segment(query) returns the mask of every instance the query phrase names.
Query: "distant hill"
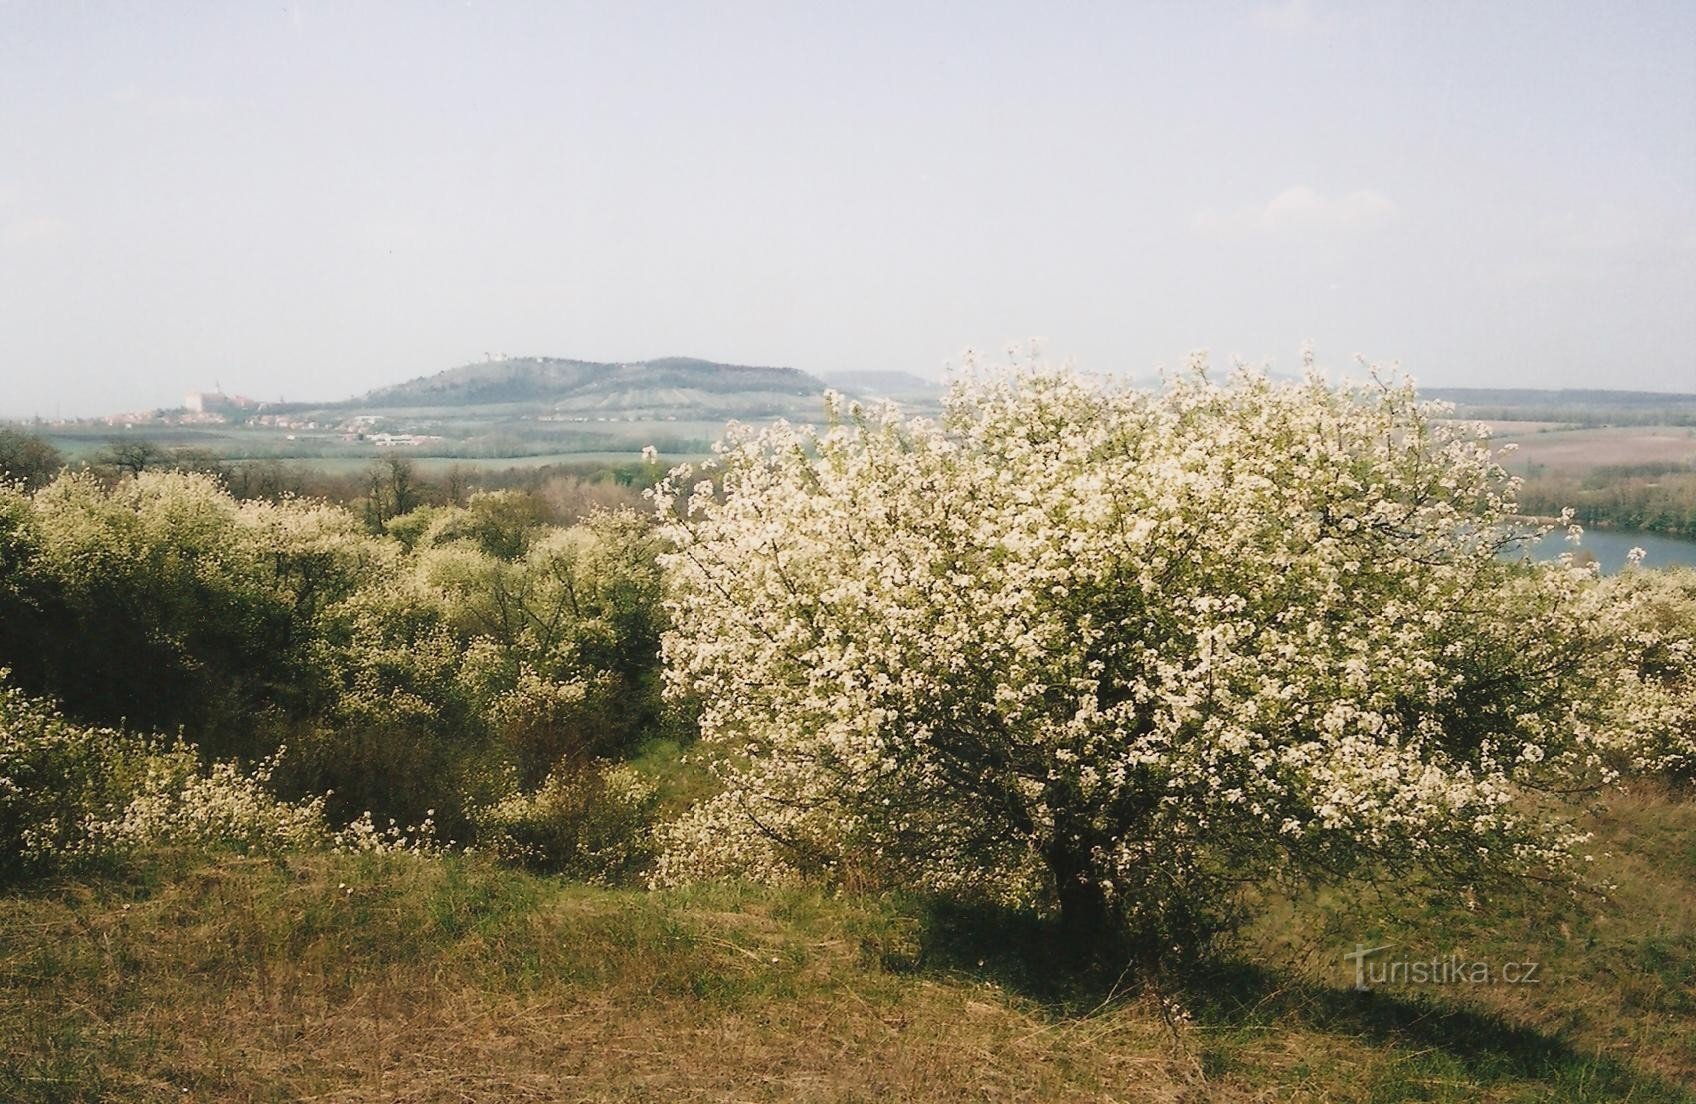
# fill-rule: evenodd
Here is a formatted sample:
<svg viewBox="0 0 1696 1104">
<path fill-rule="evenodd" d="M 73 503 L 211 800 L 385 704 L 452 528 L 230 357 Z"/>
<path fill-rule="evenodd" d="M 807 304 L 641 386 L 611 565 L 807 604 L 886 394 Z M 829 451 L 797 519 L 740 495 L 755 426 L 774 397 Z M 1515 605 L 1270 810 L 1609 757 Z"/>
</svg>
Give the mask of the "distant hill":
<svg viewBox="0 0 1696 1104">
<path fill-rule="evenodd" d="M 939 399 L 946 390 L 944 383 L 901 371 L 864 370 L 835 373 L 825 377 L 825 382 L 845 395 L 866 399 L 890 399 L 898 401 L 933 401 Z"/>
<path fill-rule="evenodd" d="M 1421 397 L 1453 403 L 1459 415 L 1473 418 L 1559 422 L 1590 426 L 1658 424 L 1675 425 L 1696 425 L 1696 393 L 1654 392 L 1594 389 L 1438 388 L 1421 388 Z"/>
<path fill-rule="evenodd" d="M 1468 405 L 1566 407 L 1581 410 L 1604 408 L 1687 406 L 1696 405 L 1696 393 L 1656 392 L 1595 389 L 1551 389 L 1439 387 L 1421 389 L 1421 394 L 1428 398 Z"/>
<path fill-rule="evenodd" d="M 762 417 L 803 413 L 816 417 L 825 383 L 793 368 L 730 365 L 682 356 L 637 362 L 607 363 L 544 357 L 525 357 L 465 365 L 380 389 L 338 405 L 360 409 L 452 412 L 494 407 L 542 408 L 555 414 L 589 416 L 604 415 L 700 418 L 711 417 Z"/>
</svg>

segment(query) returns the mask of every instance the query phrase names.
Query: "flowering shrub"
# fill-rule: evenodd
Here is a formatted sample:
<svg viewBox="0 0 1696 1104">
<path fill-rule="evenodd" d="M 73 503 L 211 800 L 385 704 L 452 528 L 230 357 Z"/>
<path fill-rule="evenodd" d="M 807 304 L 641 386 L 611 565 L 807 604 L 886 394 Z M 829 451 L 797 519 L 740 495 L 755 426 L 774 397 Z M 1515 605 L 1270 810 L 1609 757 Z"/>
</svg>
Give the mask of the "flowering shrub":
<svg viewBox="0 0 1696 1104">
<path fill-rule="evenodd" d="M 1595 631 L 1608 635 L 1618 649 L 1610 675 L 1616 682 L 1607 734 L 1623 769 L 1646 774 L 1658 774 L 1685 783 L 1696 781 L 1696 569 L 1630 570 L 1603 581 L 1598 590 Z"/>
<path fill-rule="evenodd" d="M 1466 881 L 1566 869 L 1580 836 L 1523 796 L 1593 786 L 1604 778 L 1587 649 L 1602 647 L 1579 632 L 1591 573 L 1565 564 L 1539 569 L 1501 559 L 1515 487 L 1475 428 L 1449 424 L 1405 382 L 1332 388 L 1317 373 L 1290 385 L 1244 370 L 1220 387 L 1198 366 L 1157 393 L 1120 390 L 1044 369 L 956 384 L 939 421 L 833 403 L 829 428 L 735 429 L 705 466 L 677 469 L 655 492 L 670 542 L 666 657 L 670 690 L 700 699 L 702 737 L 721 754 L 724 791 L 666 829 L 656 882 L 729 874 L 765 879 L 854 872 L 949 891 L 1052 904 L 1080 939 L 1128 930 L 1164 947 L 1208 931 L 1238 885 L 1263 875 L 1391 874 L 1418 866 Z"/>
<path fill-rule="evenodd" d="M 626 764 L 556 769 L 536 791 L 515 793 L 474 813 L 480 845 L 503 859 L 548 872 L 568 873 L 600 880 L 616 880 L 640 866 L 651 854 L 651 826 L 659 798 L 655 786 Z"/>
<path fill-rule="evenodd" d="M 135 793 L 125 803 L 89 818 L 82 828 L 80 845 L 65 851 L 66 857 L 85 859 L 128 855 L 151 847 L 172 846 L 233 850 L 248 854 L 272 854 L 313 850 L 429 854 L 439 850 L 433 819 L 427 814 L 420 824 L 403 828 L 392 821 L 380 829 L 367 811 L 339 829 L 326 822 L 323 796 L 290 802 L 278 798 L 268 788 L 282 753 L 246 772 L 233 762 L 216 762 L 204 770 L 194 749 L 182 744 L 150 754 Z"/>
<path fill-rule="evenodd" d="M 66 720 L 47 704 L 27 696 L 7 683 L 7 672 L 0 670 L 0 882 L 43 870 L 87 851 L 90 817 L 122 801 L 133 784 L 133 776 L 144 770 L 145 754 L 134 739 L 112 729 L 80 727 Z"/>
<path fill-rule="evenodd" d="M 303 713 L 314 705 L 313 623 L 324 609 L 345 598 L 394 559 L 381 544 L 361 534 L 352 516 L 334 507 L 297 501 L 236 503 L 210 475 L 147 473 L 109 487 L 87 472 L 66 474 L 28 499 L 13 499 L 0 534 L 0 661 L 12 666 L 19 684 L 61 701 L 73 715 L 98 723 L 128 723 L 156 730 L 188 729 L 191 736 L 218 754 L 264 754 L 236 737 L 269 717 Z"/>
<path fill-rule="evenodd" d="M 368 813 L 335 831 L 325 821 L 323 797 L 291 802 L 278 799 L 268 788 L 282 751 L 246 773 L 230 761 L 203 767 L 195 749 L 180 742 L 167 748 L 133 733 L 74 725 L 48 705 L 9 686 L 0 670 L 0 881 L 162 846 L 184 846 L 268 853 L 329 848 L 356 851 L 434 850 L 434 825 L 428 818 L 418 827 L 378 829 Z"/>
<path fill-rule="evenodd" d="M 167 845 L 228 848 L 248 853 L 302 850 L 329 845 L 332 838 L 324 820 L 322 797 L 294 803 L 279 801 L 267 788 L 276 765 L 275 759 L 260 764 L 249 774 L 231 762 L 216 762 L 204 773 L 195 750 L 182 744 L 151 754 L 136 790 L 126 803 L 106 814 L 93 816 L 86 825 L 84 848 L 88 856 L 125 854 L 152 846 Z"/>
</svg>

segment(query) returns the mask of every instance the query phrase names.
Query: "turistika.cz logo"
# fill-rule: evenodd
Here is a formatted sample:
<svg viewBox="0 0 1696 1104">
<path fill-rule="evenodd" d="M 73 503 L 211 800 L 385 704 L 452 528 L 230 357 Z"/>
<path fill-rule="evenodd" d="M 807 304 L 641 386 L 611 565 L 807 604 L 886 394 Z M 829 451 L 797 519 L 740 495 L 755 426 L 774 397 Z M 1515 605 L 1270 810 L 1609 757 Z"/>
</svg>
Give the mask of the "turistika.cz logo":
<svg viewBox="0 0 1696 1104">
<path fill-rule="evenodd" d="M 1420 985 L 1541 984 L 1540 963 L 1533 961 L 1510 961 L 1498 963 L 1464 959 L 1457 953 L 1444 958 L 1422 959 L 1375 957 L 1394 948 L 1394 944 L 1372 946 L 1356 943 L 1353 951 L 1342 954 L 1344 962 L 1353 964 L 1355 990 L 1368 991 L 1376 986 L 1402 984 Z"/>
</svg>

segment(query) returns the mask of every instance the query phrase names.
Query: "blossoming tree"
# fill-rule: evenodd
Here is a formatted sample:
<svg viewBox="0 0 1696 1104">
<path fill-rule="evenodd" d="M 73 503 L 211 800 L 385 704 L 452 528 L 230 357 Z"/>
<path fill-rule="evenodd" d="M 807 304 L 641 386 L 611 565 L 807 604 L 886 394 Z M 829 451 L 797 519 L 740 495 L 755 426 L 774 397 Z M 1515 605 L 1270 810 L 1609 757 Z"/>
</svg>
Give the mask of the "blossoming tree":
<svg viewBox="0 0 1696 1104">
<path fill-rule="evenodd" d="M 1577 601 L 1590 576 L 1571 567 L 1534 568 L 1500 558 L 1514 485 L 1475 430 L 1446 422 L 1405 383 L 1334 388 L 1312 371 L 1297 385 L 1242 371 L 1221 387 L 1199 366 L 1157 392 L 1127 391 L 1040 369 L 957 384 L 937 421 L 832 402 L 828 428 L 735 428 L 704 467 L 677 469 L 654 492 L 676 550 L 666 558 L 672 626 L 664 645 L 671 690 L 699 697 L 703 739 L 718 750 L 725 788 L 668 829 L 658 882 L 722 875 L 775 879 L 820 872 L 1052 905 L 1072 936 L 1092 944 L 1126 931 L 1165 947 L 1207 931 L 1238 886 L 1268 876 L 1392 875 L 1422 866 L 1468 882 L 1564 870 L 1580 837 L 1525 795 L 1588 787 L 1599 775 Z"/>
</svg>

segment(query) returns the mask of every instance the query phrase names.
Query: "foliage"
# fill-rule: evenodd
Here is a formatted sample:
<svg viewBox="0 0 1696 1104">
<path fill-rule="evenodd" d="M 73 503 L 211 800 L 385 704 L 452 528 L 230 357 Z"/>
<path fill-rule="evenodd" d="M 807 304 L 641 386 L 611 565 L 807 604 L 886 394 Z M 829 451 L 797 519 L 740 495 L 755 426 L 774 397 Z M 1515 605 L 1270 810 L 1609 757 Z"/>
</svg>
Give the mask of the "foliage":
<svg viewBox="0 0 1696 1104">
<path fill-rule="evenodd" d="M 367 523 L 375 530 L 381 530 L 389 521 L 410 511 L 423 504 L 424 493 L 415 465 L 409 458 L 393 455 L 372 466 L 367 474 L 367 492 L 364 504 Z"/>
<path fill-rule="evenodd" d="M 460 637 L 477 639 L 478 646 L 468 651 L 463 677 L 474 684 L 495 736 L 516 755 L 525 784 L 534 784 L 557 760 L 628 751 L 639 735 L 657 723 L 659 703 L 654 672 L 661 628 L 658 546 L 649 525 L 632 513 L 597 515 L 581 526 L 540 532 L 522 542 L 499 542 L 514 554 L 504 558 L 491 552 L 485 540 L 425 538 L 432 547 L 418 556 L 420 579 L 438 595 L 449 624 Z M 431 527 L 451 533 L 453 517 Z M 473 515 L 483 500 L 479 495 L 468 509 Z"/>
<path fill-rule="evenodd" d="M 447 835 L 464 839 L 467 809 L 500 800 L 506 785 L 534 788 L 564 758 L 576 763 L 626 752 L 664 720 L 658 687 L 659 575 L 651 523 L 630 512 L 601 514 L 565 530 L 543 524 L 533 496 L 515 491 L 474 493 L 464 506 L 417 508 L 373 534 L 350 509 L 306 499 L 236 500 L 213 475 L 145 470 L 134 477 L 105 483 L 91 472 L 68 473 L 31 495 L 15 485 L 0 486 L 0 657 L 22 689 L 60 701 L 69 716 L 93 724 L 181 734 L 207 759 L 273 760 L 285 741 L 296 751 L 276 766 L 275 786 L 298 797 L 330 793 L 325 810 L 339 824 L 369 814 L 415 825 L 436 809 Z"/>
<path fill-rule="evenodd" d="M 216 762 L 204 770 L 194 749 L 181 744 L 152 753 L 129 800 L 88 820 L 83 857 L 105 857 L 128 854 L 160 845 L 231 849 L 246 853 L 274 853 L 312 849 L 329 844 L 332 838 L 324 820 L 322 798 L 293 803 L 280 801 L 267 789 L 276 761 L 262 762 L 251 774 L 229 761 Z"/>
<path fill-rule="evenodd" d="M 1681 782 L 1696 782 L 1696 569 L 1646 570 L 1639 568 L 1602 581 L 1593 632 L 1606 635 L 1618 648 L 1617 668 L 1608 674 L 1618 684 L 1608 696 L 1613 708 L 1607 733 L 1623 769 L 1642 774 L 1661 774 Z"/>
<path fill-rule="evenodd" d="M 0 559 L 0 600 L 6 603 L 0 655 L 24 686 L 60 699 L 73 714 L 100 723 L 169 730 L 184 726 L 216 752 L 249 752 L 231 732 L 270 712 L 296 713 L 308 707 L 313 684 L 309 666 L 310 624 L 319 611 L 356 587 L 376 556 L 341 512 L 305 504 L 235 503 L 210 476 L 147 472 L 107 488 L 88 473 L 67 474 L 14 508 Z"/>
<path fill-rule="evenodd" d="M 568 874 L 599 881 L 619 881 L 645 864 L 651 853 L 651 825 L 658 802 L 658 789 L 631 766 L 620 764 L 594 764 L 557 768 L 535 791 L 517 792 L 472 813 L 481 847 L 501 858 L 543 872 Z"/>
<path fill-rule="evenodd" d="M 78 725 L 64 718 L 48 703 L 28 696 L 9 684 L 0 669 L 0 882 L 49 871 L 71 869 L 161 846 L 271 853 L 331 848 L 346 850 L 418 850 L 432 847 L 433 823 L 406 830 L 379 830 L 366 816 L 337 831 L 325 821 L 323 797 L 291 802 L 278 799 L 269 788 L 279 754 L 248 772 L 229 760 L 203 765 L 194 748 L 180 743 L 168 746 L 134 733 Z"/>
<path fill-rule="evenodd" d="M 1696 538 L 1696 471 L 1689 465 L 1642 465 L 1627 467 L 1606 464 L 1581 475 L 1535 473 L 1527 479 L 1521 498 L 1521 508 L 1535 515 L 1553 515 L 1568 507 L 1574 508 L 1576 520 L 1587 527 L 1613 527 L 1661 532 Z"/>
<path fill-rule="evenodd" d="M 701 734 L 722 756 L 726 790 L 670 828 L 656 879 L 671 883 L 725 872 L 774 880 L 813 870 L 1007 899 L 1049 901 L 1082 941 L 1128 930 L 1148 946 L 1191 945 L 1221 920 L 1240 885 L 1261 875 L 1397 877 L 1423 866 L 1463 882 L 1565 871 L 1579 834 L 1524 795 L 1592 787 L 1603 778 L 1592 675 L 1604 646 L 1580 631 L 1591 574 L 1566 564 L 1535 570 L 1498 559 L 1515 486 L 1471 429 L 1447 424 L 1404 383 L 1333 388 L 1317 375 L 1287 386 L 1246 371 L 1219 387 L 1198 367 L 1158 392 L 1128 392 L 1043 370 L 958 384 L 939 422 L 837 404 L 827 431 L 778 426 L 735 431 L 705 467 L 675 471 L 655 495 L 669 522 L 672 630 L 664 642 L 671 687 L 702 700 Z"/>
<path fill-rule="evenodd" d="M 94 459 L 95 465 L 121 475 L 138 476 L 147 470 L 168 466 L 170 455 L 167 449 L 156 443 L 143 437 L 113 437 Z"/>
<path fill-rule="evenodd" d="M 90 819 L 124 802 L 137 774 L 145 770 L 145 751 L 134 738 L 112 729 L 75 726 L 46 704 L 30 697 L 8 683 L 8 673 L 0 668 L 0 883 L 54 867 L 65 857 L 87 850 Z"/>
<path fill-rule="evenodd" d="M 36 435 L 0 425 L 0 482 L 15 481 L 32 490 L 49 482 L 64 466 L 64 457 L 50 442 Z"/>
</svg>

